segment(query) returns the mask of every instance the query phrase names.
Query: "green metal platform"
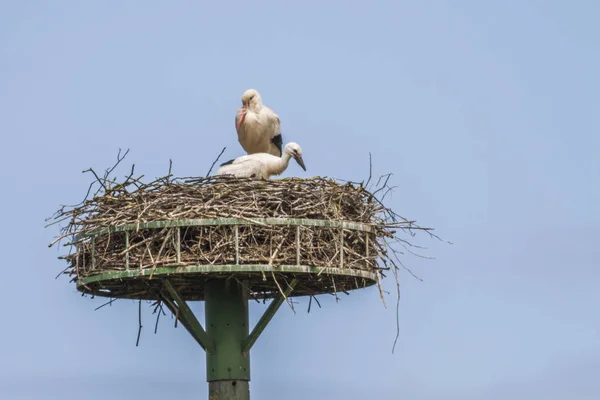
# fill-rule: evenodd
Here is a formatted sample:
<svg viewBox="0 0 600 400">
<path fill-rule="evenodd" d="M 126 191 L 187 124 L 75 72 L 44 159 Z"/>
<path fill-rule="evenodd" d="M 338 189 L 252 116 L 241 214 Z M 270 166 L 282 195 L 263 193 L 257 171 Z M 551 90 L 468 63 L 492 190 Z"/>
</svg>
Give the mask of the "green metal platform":
<svg viewBox="0 0 600 400">
<path fill-rule="evenodd" d="M 75 282 L 79 291 L 95 295 L 116 298 L 160 300 L 206 352 L 206 367 L 210 400 L 228 399 L 249 400 L 250 350 L 287 297 L 328 293 L 336 290 L 335 278 L 342 291 L 370 286 L 378 282 L 377 272 L 369 264 L 375 257 L 369 258 L 369 240 L 375 240 L 373 227 L 367 224 L 341 221 L 271 218 L 222 218 L 209 219 L 156 221 L 100 228 L 77 236 L 71 244 L 92 246 L 87 259 L 75 260 L 85 273 Z M 240 262 L 238 242 L 238 227 L 247 225 L 270 226 L 287 226 L 295 230 L 296 264 L 287 265 L 253 264 Z M 185 227 L 212 226 L 231 226 L 234 233 L 234 264 L 183 265 L 181 254 L 181 229 Z M 130 234 L 142 230 L 171 228 L 176 247 L 175 265 L 140 268 L 130 264 Z M 342 250 L 334 265 L 317 267 L 302 264 L 300 227 L 310 227 L 334 229 L 340 231 L 333 244 Z M 123 232 L 125 241 L 121 271 L 103 271 L 97 259 L 96 239 L 102 235 L 109 235 L 116 232 Z M 364 236 L 365 269 L 349 268 L 344 256 L 344 231 L 355 231 Z M 252 331 L 249 326 L 248 301 L 250 296 L 256 297 L 257 292 L 272 300 Z M 186 302 L 203 299 L 205 310 L 205 322 L 203 327 Z"/>
</svg>

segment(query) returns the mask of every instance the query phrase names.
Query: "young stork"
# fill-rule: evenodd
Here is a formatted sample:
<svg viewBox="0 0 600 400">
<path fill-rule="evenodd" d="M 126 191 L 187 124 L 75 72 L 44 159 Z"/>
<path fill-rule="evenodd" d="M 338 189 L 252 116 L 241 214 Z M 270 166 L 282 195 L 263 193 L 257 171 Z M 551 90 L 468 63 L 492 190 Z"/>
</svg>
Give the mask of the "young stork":
<svg viewBox="0 0 600 400">
<path fill-rule="evenodd" d="M 282 137 L 280 127 L 280 120 L 277 114 L 272 110 L 262 104 L 262 99 L 259 93 L 255 89 L 250 89 L 242 94 L 242 107 L 237 110 L 235 121 L 238 135 L 238 141 L 246 152 L 250 155 L 257 153 L 267 153 L 279 157 L 282 155 Z"/>
<path fill-rule="evenodd" d="M 282 156 L 278 157 L 267 153 L 257 153 L 240 157 L 222 164 L 215 175 L 230 175 L 241 178 L 255 178 L 269 180 L 272 175 L 280 175 L 288 166 L 290 159 L 294 158 L 301 167 L 306 171 L 302 156 L 302 150 L 298 144 L 291 142 L 285 146 Z"/>
</svg>

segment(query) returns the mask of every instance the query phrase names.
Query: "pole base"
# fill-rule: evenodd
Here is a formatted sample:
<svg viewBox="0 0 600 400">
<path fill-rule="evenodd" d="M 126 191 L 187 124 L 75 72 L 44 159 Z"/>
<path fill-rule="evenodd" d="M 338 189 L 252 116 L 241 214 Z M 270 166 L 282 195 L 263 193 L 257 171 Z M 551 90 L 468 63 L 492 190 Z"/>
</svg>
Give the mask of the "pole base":
<svg viewBox="0 0 600 400">
<path fill-rule="evenodd" d="M 209 382 L 209 400 L 249 400 L 249 382 L 245 380 L 221 380 Z"/>
</svg>

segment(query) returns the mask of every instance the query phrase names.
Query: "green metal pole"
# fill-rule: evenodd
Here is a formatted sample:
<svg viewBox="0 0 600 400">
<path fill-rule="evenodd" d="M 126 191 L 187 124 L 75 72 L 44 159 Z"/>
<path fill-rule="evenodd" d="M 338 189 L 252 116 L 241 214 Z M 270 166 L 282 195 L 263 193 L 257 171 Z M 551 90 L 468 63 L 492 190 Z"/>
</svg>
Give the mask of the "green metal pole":
<svg viewBox="0 0 600 400">
<path fill-rule="evenodd" d="M 247 294 L 242 285 L 235 280 L 215 279 L 207 282 L 205 286 L 205 321 L 206 331 L 209 337 L 214 340 L 215 352 L 206 352 L 207 368 L 207 380 L 209 384 L 209 400 L 249 400 L 250 361 L 249 354 L 242 351 L 242 344 L 249 334 L 248 299 Z"/>
</svg>

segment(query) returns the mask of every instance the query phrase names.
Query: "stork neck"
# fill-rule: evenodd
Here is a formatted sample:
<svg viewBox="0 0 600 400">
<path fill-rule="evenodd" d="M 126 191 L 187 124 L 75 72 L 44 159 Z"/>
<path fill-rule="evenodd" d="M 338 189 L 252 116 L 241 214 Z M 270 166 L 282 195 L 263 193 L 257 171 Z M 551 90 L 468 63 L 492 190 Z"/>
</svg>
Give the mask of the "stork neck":
<svg viewBox="0 0 600 400">
<path fill-rule="evenodd" d="M 274 173 L 279 175 L 280 174 L 288 167 L 291 156 L 288 152 L 284 152 L 281 157 L 282 158 L 276 157 L 277 159 L 273 166 L 273 171 Z"/>
</svg>

